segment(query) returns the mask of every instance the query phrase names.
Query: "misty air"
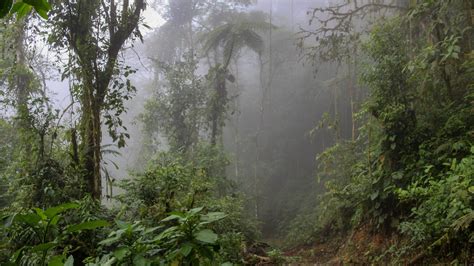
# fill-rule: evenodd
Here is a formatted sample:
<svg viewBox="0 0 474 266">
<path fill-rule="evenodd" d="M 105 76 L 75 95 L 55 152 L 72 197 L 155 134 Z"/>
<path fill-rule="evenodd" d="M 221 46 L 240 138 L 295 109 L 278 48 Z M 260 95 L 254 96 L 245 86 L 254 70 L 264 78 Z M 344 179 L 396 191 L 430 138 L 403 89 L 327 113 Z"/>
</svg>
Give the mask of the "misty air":
<svg viewBox="0 0 474 266">
<path fill-rule="evenodd" d="M 0 0 L 0 265 L 38 265 L 43 266 L 162 265 L 471 265 L 474 261 L 474 0 Z"/>
</svg>

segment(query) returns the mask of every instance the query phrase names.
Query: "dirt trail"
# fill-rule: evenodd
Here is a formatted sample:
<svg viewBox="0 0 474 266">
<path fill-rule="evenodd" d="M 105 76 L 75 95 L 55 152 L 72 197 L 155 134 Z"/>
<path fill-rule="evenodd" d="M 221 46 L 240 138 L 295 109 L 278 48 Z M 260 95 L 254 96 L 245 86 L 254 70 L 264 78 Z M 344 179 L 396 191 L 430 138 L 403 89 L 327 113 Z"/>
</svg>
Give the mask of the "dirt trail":
<svg viewBox="0 0 474 266">
<path fill-rule="evenodd" d="M 392 244 L 395 239 L 393 239 L 380 233 L 374 233 L 369 226 L 361 226 L 345 237 L 336 239 L 331 239 L 323 243 L 316 243 L 309 245 L 300 246 L 285 252 L 285 255 L 289 257 L 300 258 L 294 265 L 334 265 L 357 264 L 363 264 L 368 263 L 368 258 L 375 257 L 380 254 Z"/>
<path fill-rule="evenodd" d="M 314 264 L 318 265 L 322 264 L 327 265 L 338 265 L 342 262 L 337 255 L 340 245 L 341 244 L 334 241 L 333 243 L 320 243 L 312 245 L 301 246 L 290 250 L 284 253 L 286 257 L 295 258 L 296 261 L 294 265 L 314 265 Z"/>
</svg>

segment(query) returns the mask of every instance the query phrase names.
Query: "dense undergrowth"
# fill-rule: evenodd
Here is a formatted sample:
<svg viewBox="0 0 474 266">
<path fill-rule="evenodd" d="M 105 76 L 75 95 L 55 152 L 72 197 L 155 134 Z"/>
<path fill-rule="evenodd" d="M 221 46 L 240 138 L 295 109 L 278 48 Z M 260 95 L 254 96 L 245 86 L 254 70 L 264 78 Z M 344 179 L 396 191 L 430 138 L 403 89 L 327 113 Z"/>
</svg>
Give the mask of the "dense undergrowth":
<svg viewBox="0 0 474 266">
<path fill-rule="evenodd" d="M 41 200 L 43 208 L 12 207 L 2 210 L 2 243 L 1 261 L 5 265 L 74 265 L 84 263 L 88 265 L 186 265 L 228 263 L 242 263 L 245 243 L 250 247 L 258 233 L 255 222 L 246 216 L 243 209 L 243 198 L 236 193 L 229 197 L 227 192 L 219 191 L 216 179 L 208 174 L 209 169 L 222 162 L 216 157 L 199 157 L 199 161 L 195 162 L 179 160 L 179 155 L 168 153 L 161 153 L 152 161 L 146 171 L 122 182 L 121 187 L 125 190 L 111 202 L 112 207 L 106 208 L 90 197 L 74 200 L 73 196 L 62 200 L 68 202 L 56 206 L 57 198 L 49 202 L 46 197 Z M 60 188 L 52 188 L 46 184 L 42 189 L 52 194 L 67 191 Z M 53 166 L 59 167 L 55 164 L 42 167 L 39 171 L 49 171 Z M 22 206 L 29 206 L 28 202 L 23 202 Z M 204 154 L 214 154 L 211 150 Z M 210 149 L 204 145 L 202 149 Z"/>
<path fill-rule="evenodd" d="M 368 87 L 370 95 L 357 117 L 362 125 L 357 140 L 340 142 L 319 155 L 319 179 L 325 182 L 328 191 L 319 198 L 317 208 L 305 208 L 303 214 L 295 219 L 289 227 L 287 238 L 293 244 L 324 242 L 341 236 L 349 242 L 354 241 L 349 237 L 362 230 L 369 235 L 382 234 L 385 246 L 353 251 L 348 244 L 339 251 L 341 258 L 346 251 L 353 257 L 365 252 L 365 259 L 359 262 L 379 261 L 404 263 L 413 262 L 454 262 L 458 263 L 472 261 L 473 235 L 474 153 L 474 122 L 473 118 L 474 88 L 474 55 L 472 51 L 472 28 L 467 26 L 463 17 L 451 15 L 462 7 L 461 1 L 424 1 L 402 16 L 375 26 L 364 46 L 364 67 L 360 77 L 360 83 Z M 371 241 L 369 236 L 362 241 Z M 301 234 L 309 230 L 312 234 Z"/>
</svg>

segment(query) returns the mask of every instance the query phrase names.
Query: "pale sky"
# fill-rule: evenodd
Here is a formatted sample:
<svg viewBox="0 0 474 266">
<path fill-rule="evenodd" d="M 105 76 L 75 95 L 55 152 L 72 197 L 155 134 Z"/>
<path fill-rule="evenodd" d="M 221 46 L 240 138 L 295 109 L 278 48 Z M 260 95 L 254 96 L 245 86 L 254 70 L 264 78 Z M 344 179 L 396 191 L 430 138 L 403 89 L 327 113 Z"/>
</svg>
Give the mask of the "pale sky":
<svg viewBox="0 0 474 266">
<path fill-rule="evenodd" d="M 152 29 L 153 30 L 161 26 L 165 21 L 161 16 L 155 9 L 150 6 L 143 12 L 144 22 L 144 23 L 151 27 Z M 140 29 L 145 33 L 146 33 L 150 31 L 150 30 L 143 28 L 145 29 Z"/>
</svg>

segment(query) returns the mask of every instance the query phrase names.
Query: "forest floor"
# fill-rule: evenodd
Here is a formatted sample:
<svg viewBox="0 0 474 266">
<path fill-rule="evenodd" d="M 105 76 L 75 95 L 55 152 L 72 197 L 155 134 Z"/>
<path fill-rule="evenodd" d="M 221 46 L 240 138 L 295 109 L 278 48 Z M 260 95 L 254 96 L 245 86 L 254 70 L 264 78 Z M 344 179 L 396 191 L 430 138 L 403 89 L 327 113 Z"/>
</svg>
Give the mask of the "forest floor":
<svg viewBox="0 0 474 266">
<path fill-rule="evenodd" d="M 285 251 L 284 255 L 290 259 L 290 261 L 295 261 L 295 265 L 334 265 L 357 264 L 362 264 L 366 263 L 371 259 L 382 253 L 398 240 L 391 237 L 386 236 L 381 233 L 373 232 L 369 226 L 364 226 L 358 228 L 345 237 L 330 239 L 328 241 L 315 243 L 308 245 L 304 245 Z"/>
<path fill-rule="evenodd" d="M 288 250 L 283 254 L 290 259 L 290 261 L 294 260 L 296 264 L 300 265 L 303 264 L 339 264 L 340 260 L 337 256 L 337 252 L 340 246 L 340 244 L 336 242 L 330 242 L 326 243 L 317 243 L 312 245 L 308 245 L 302 246 Z"/>
</svg>

